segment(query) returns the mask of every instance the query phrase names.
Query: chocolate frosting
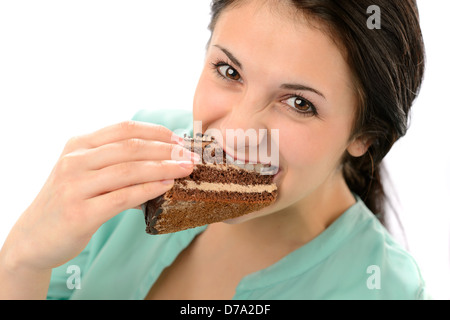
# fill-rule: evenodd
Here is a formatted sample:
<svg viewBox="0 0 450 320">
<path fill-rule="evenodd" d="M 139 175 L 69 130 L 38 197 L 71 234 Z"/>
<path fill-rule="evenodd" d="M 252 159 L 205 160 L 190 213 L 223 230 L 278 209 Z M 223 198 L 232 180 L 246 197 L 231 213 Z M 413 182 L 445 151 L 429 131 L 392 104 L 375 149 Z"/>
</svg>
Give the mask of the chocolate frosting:
<svg viewBox="0 0 450 320">
<path fill-rule="evenodd" d="M 157 221 L 158 217 L 163 211 L 162 207 L 160 206 L 165 202 L 163 194 L 154 199 L 150 200 L 142 205 L 142 209 L 144 213 L 146 225 L 146 232 L 150 234 L 158 234 L 158 229 L 157 231 L 154 227 Z"/>
<path fill-rule="evenodd" d="M 183 222 L 183 228 L 199 223 L 199 221 L 206 223 L 211 220 L 211 212 L 218 216 L 216 220 L 220 217 L 227 218 L 232 215 L 235 217 L 241 215 L 241 211 L 245 210 L 248 212 L 254 211 L 268 205 L 276 199 L 277 191 L 270 193 L 265 192 L 261 193 L 256 193 L 257 197 L 255 202 L 255 195 L 250 199 L 248 194 L 239 195 L 238 199 L 232 199 L 235 193 L 230 193 L 230 203 L 226 202 L 219 204 L 208 199 L 201 199 L 198 204 L 193 201 L 192 195 L 188 195 L 188 191 L 184 191 L 174 187 L 164 194 L 148 201 L 142 205 L 146 224 L 146 232 L 152 235 L 155 235 L 168 232 L 166 225 L 160 231 L 161 225 L 158 225 L 158 220 L 163 213 L 165 223 L 175 223 L 168 228 L 174 232 L 178 231 L 180 219 L 175 218 L 174 213 L 174 209 L 170 207 L 162 207 L 164 203 L 169 202 L 173 205 L 174 201 L 170 200 L 175 192 L 179 200 L 188 202 L 195 205 L 196 219 L 192 221 L 192 215 L 188 218 L 178 209 L 178 216 Z M 202 137 L 200 133 L 195 139 L 185 137 L 184 142 L 184 147 L 195 153 L 203 154 L 202 161 L 203 164 L 215 163 L 215 160 L 225 161 L 226 153 L 219 147 L 213 137 Z M 228 173 L 222 177 L 218 175 L 214 177 L 214 180 L 225 180 L 213 182 L 232 183 L 239 183 L 244 181 L 247 184 L 258 183 L 265 184 L 269 184 L 272 177 L 255 175 L 254 173 L 244 171 L 231 173 L 237 169 L 229 169 Z M 183 179 L 188 179 L 196 182 L 207 181 L 211 178 L 200 170 L 195 171 L 189 176 L 178 180 L 181 184 Z M 223 193 L 215 192 L 213 196 L 218 196 L 222 198 L 226 198 Z M 211 197 L 206 192 L 203 197 Z M 196 200 L 201 198 L 197 195 Z M 207 203 L 201 201 L 209 200 Z M 173 222 L 175 220 L 179 221 L 177 223 Z"/>
</svg>

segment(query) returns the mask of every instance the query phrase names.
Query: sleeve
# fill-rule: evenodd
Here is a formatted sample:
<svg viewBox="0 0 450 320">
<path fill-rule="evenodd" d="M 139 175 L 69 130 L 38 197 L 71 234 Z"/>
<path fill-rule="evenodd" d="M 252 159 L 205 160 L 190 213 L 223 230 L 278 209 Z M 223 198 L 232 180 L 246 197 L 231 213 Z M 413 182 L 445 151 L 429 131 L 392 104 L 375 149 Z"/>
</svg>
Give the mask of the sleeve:
<svg viewBox="0 0 450 320">
<path fill-rule="evenodd" d="M 181 136 L 185 133 L 192 136 L 193 126 L 193 116 L 191 111 L 179 109 L 172 109 L 170 110 L 141 110 L 136 113 L 132 119 L 138 121 L 152 123 L 164 126 L 178 135 Z"/>
<path fill-rule="evenodd" d="M 431 294 L 427 289 L 425 286 L 419 290 L 417 300 L 433 300 L 433 296 Z"/>
<path fill-rule="evenodd" d="M 76 257 L 65 264 L 53 269 L 47 296 L 47 300 L 65 300 L 70 298 L 74 291 L 72 286 L 74 285 L 73 274 L 80 269 L 80 281 L 82 281 L 83 275 L 87 272 L 101 250 L 124 216 L 129 211 L 135 209 L 131 209 L 121 213 L 104 224 L 99 229 L 94 235 L 84 250 Z M 140 110 L 133 116 L 132 120 L 157 124 L 165 126 L 176 134 L 182 136 L 183 132 L 192 135 L 193 122 L 191 111 L 173 109 L 175 110 Z"/>
<path fill-rule="evenodd" d="M 97 255 L 99 253 L 122 219 L 130 211 L 136 209 L 131 209 L 121 213 L 109 220 L 101 226 L 93 236 L 88 244 L 80 254 L 65 264 L 53 269 L 52 271 L 49 288 L 47 294 L 47 300 L 68 300 L 74 292 L 74 286 L 77 280 L 73 276 L 79 276 L 79 280 L 81 283 L 84 273 L 88 272 L 90 266 L 94 262 Z M 78 275 L 74 274 L 79 271 Z"/>
<path fill-rule="evenodd" d="M 47 294 L 47 300 L 69 300 L 74 290 L 70 288 L 72 283 L 71 275 L 73 275 L 73 271 L 79 270 L 83 270 L 89 255 L 91 243 L 89 243 L 85 249 L 75 258 L 63 265 L 52 270 L 51 278 L 49 288 Z M 80 275 L 80 282 L 81 280 L 81 273 Z"/>
</svg>

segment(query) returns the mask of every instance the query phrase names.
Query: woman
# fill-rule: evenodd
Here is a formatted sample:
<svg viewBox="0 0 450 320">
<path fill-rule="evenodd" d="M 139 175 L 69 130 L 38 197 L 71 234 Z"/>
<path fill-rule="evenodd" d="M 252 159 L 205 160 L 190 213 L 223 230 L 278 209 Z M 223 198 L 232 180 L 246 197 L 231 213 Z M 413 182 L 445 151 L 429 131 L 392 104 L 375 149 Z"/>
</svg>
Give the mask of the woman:
<svg viewBox="0 0 450 320">
<path fill-rule="evenodd" d="M 413 1 L 304 1 L 214 0 L 212 4 L 211 38 L 208 44 L 204 68 L 196 90 L 192 115 L 167 111 L 138 113 L 134 122 L 125 122 L 69 141 L 44 187 L 10 232 L 0 254 L 1 298 L 108 299 L 420 299 L 425 298 L 425 285 L 413 258 L 394 241 L 383 226 L 383 190 L 380 178 L 380 163 L 395 141 L 406 133 L 409 110 L 421 85 L 424 68 L 424 52 L 416 6 Z M 190 175 L 195 158 L 191 153 L 185 161 L 170 161 L 172 152 L 178 150 L 181 139 L 173 136 L 174 129 L 192 130 L 192 120 L 201 121 L 203 130 L 250 129 L 279 130 L 279 172 L 274 178 L 280 191 L 277 201 L 269 207 L 233 220 L 163 236 L 145 235 L 143 216 L 130 210 L 170 189 L 174 179 Z M 375 4 L 380 10 L 380 28 L 369 28 L 369 19 L 376 19 L 366 9 Z"/>
</svg>

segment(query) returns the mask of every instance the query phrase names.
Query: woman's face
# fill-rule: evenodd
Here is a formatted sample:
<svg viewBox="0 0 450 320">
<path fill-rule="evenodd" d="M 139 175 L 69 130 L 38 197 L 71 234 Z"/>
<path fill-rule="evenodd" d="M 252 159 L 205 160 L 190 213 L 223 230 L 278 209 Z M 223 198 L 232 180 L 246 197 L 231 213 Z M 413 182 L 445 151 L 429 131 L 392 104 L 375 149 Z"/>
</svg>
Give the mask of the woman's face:
<svg viewBox="0 0 450 320">
<path fill-rule="evenodd" d="M 349 141 L 356 107 L 356 95 L 351 79 L 351 72 L 339 49 L 330 37 L 307 23 L 304 18 L 288 5 L 274 4 L 262 6 L 258 1 L 246 1 L 236 7 L 225 10 L 218 19 L 207 51 L 204 68 L 197 87 L 194 100 L 194 120 L 202 122 L 203 132 L 210 128 L 219 129 L 226 138 L 226 129 L 266 129 L 269 136 L 274 128 L 279 134 L 278 148 L 279 170 L 274 179 L 279 189 L 279 195 L 275 204 L 258 212 L 246 216 L 239 221 L 297 206 L 309 199 L 324 200 L 323 196 L 338 187 L 339 168 L 343 154 L 353 144 Z M 223 146 L 227 153 L 232 154 L 237 150 L 230 150 L 230 141 L 224 141 Z"/>
</svg>

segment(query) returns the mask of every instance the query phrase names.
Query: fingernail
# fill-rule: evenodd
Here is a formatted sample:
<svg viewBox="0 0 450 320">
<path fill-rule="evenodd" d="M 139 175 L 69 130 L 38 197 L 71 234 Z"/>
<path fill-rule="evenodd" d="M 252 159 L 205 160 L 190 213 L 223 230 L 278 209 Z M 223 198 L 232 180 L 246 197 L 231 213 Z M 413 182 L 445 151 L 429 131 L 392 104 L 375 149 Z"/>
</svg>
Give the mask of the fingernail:
<svg viewBox="0 0 450 320">
<path fill-rule="evenodd" d="M 164 180 L 160 182 L 164 185 L 173 185 L 174 183 L 174 179 L 167 179 L 169 180 Z"/>
<path fill-rule="evenodd" d="M 199 162 L 201 159 L 200 155 L 196 154 L 198 153 L 192 153 L 191 151 L 192 157 L 192 158 L 194 161 L 195 162 Z"/>
<path fill-rule="evenodd" d="M 179 138 L 179 140 L 177 140 L 177 144 L 184 147 L 185 145 L 184 139 L 183 138 Z"/>
<path fill-rule="evenodd" d="M 177 135 L 173 134 L 171 138 L 171 141 L 173 141 L 182 146 L 184 146 L 184 139 L 181 137 Z"/>
<path fill-rule="evenodd" d="M 193 167 L 193 163 L 190 161 L 177 161 L 176 163 L 183 168 L 187 169 L 191 169 Z"/>
</svg>

